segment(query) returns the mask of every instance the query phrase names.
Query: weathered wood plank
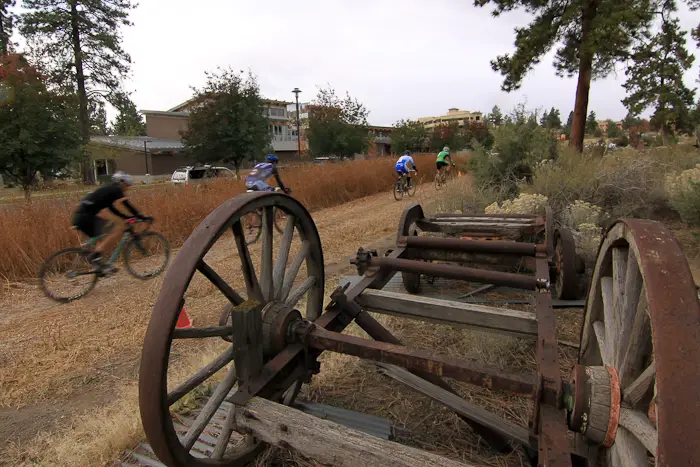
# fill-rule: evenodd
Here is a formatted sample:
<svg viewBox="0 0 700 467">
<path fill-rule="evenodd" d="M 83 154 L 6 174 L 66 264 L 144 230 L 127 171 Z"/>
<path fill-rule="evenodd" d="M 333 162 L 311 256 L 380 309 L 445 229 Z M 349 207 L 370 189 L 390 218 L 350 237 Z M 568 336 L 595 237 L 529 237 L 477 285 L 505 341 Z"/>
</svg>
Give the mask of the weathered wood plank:
<svg viewBox="0 0 700 467">
<path fill-rule="evenodd" d="M 603 318 L 606 339 L 605 342 L 605 348 L 600 350 L 606 360 L 606 365 L 612 365 L 612 345 L 610 341 L 615 339 L 616 335 L 614 332 L 615 325 L 614 324 L 614 282 L 612 277 L 608 276 L 600 278 L 600 283 L 602 296 L 604 319 Z"/>
<path fill-rule="evenodd" d="M 626 276 L 628 267 L 628 257 L 629 249 L 625 247 L 614 247 L 612 251 L 613 287 L 612 331 L 611 333 L 606 330 L 606 335 L 610 337 L 607 343 L 608 347 L 608 352 L 613 365 L 617 365 L 618 357 L 621 352 L 620 348 L 624 330 L 623 326 L 625 318 L 623 315 L 626 300 L 625 291 Z M 632 314 L 629 318 L 631 322 L 634 315 Z"/>
<path fill-rule="evenodd" d="M 615 442 L 611 448 L 608 455 L 610 464 L 621 467 L 637 467 L 649 465 L 645 448 L 634 436 L 623 427 L 618 427 Z"/>
<path fill-rule="evenodd" d="M 235 425 L 240 431 L 249 431 L 258 439 L 283 448 L 292 448 L 319 462 L 339 467 L 381 466 L 386 467 L 421 466 L 448 467 L 469 467 L 462 463 L 421 450 L 390 441 L 380 439 L 327 420 L 320 419 L 297 410 L 265 399 L 254 397 L 245 406 L 236 408 Z"/>
<path fill-rule="evenodd" d="M 358 304 L 369 311 L 455 326 L 476 328 L 480 330 L 498 333 L 503 333 L 531 339 L 537 339 L 537 320 L 533 313 L 459 302 L 378 290 L 367 289 L 355 299 Z"/>
<path fill-rule="evenodd" d="M 595 334 L 596 340 L 597 340 L 603 362 L 606 365 L 610 365 L 610 360 L 607 356 L 606 351 L 606 344 L 605 342 L 606 338 L 605 331 L 606 333 L 604 324 L 600 321 L 596 321 L 593 323 L 593 327 Z"/>
</svg>

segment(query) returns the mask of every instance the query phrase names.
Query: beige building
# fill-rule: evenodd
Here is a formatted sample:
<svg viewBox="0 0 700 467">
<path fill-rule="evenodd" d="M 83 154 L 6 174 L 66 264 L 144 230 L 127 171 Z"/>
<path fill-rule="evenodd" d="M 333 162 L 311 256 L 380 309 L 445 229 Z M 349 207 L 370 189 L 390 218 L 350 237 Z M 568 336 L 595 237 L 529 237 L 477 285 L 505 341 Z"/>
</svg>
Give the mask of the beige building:
<svg viewBox="0 0 700 467">
<path fill-rule="evenodd" d="M 608 125 L 608 121 L 606 120 L 602 120 L 597 122 L 599 126 L 599 127 L 603 133 L 607 133 Z M 616 125 L 619 130 L 623 130 L 623 123 L 622 121 L 618 121 L 617 123 L 616 121 Z"/>
<path fill-rule="evenodd" d="M 442 124 L 449 124 L 457 121 L 459 127 L 463 127 L 472 122 L 483 122 L 483 117 L 482 113 L 477 111 L 475 112 L 465 110 L 461 110 L 457 108 L 450 108 L 446 115 L 435 117 L 424 117 L 418 118 L 418 122 L 422 123 L 424 127 L 429 129 Z"/>
</svg>

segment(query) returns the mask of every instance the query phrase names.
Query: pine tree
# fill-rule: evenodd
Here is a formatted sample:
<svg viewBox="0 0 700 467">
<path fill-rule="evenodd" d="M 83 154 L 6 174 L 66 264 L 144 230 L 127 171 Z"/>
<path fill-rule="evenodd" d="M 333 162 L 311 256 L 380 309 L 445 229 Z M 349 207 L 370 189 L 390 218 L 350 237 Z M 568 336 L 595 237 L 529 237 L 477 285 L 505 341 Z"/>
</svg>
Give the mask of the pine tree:
<svg viewBox="0 0 700 467">
<path fill-rule="evenodd" d="M 591 111 L 588 116 L 585 123 L 585 134 L 590 135 L 595 135 L 598 128 L 599 130 L 599 124 L 598 124 L 596 115 L 594 111 Z"/>
<path fill-rule="evenodd" d="M 558 129 L 562 127 L 560 115 L 560 111 L 552 107 L 548 114 L 547 123 L 547 128 L 554 129 Z"/>
<path fill-rule="evenodd" d="M 548 128 L 549 118 L 549 116 L 547 110 L 545 110 L 540 120 L 540 125 L 545 128 Z"/>
<path fill-rule="evenodd" d="M 108 124 L 106 111 L 104 103 L 98 100 L 91 100 L 89 103 L 90 129 L 90 136 L 104 136 L 108 135 Z"/>
<path fill-rule="evenodd" d="M 547 2 L 527 0 L 474 0 L 475 5 L 484 6 L 490 3 L 495 5 L 494 16 L 517 9 L 523 9 L 535 17 L 527 28 L 516 28 L 516 51 L 511 55 L 501 55 L 492 62 L 492 68 L 504 75 L 503 90 L 510 91 L 518 89 L 528 72 L 553 48 L 557 47 L 554 63 L 558 76 L 578 76 L 578 83 L 570 143 L 582 152 L 585 123 L 591 79 L 607 76 L 614 68 L 616 62 L 626 58 L 639 32 L 646 29 L 651 19 L 651 0 L 626 2 L 623 9 L 618 0 L 551 0 Z"/>
<path fill-rule="evenodd" d="M 632 58 L 635 65 L 627 68 L 627 80 L 624 85 L 628 96 L 622 101 L 631 114 L 638 115 L 651 107 L 655 108 L 650 122 L 653 128 L 660 130 L 664 145 L 668 145 L 670 133 L 675 129 L 688 129 L 687 118 L 694 101 L 694 90 L 690 90 L 683 82 L 684 72 L 690 68 L 694 60 L 694 56 L 690 54 L 686 48 L 685 32 L 680 29 L 679 20 L 673 14 L 678 10 L 674 0 L 666 0 L 661 4 L 660 19 L 660 29 L 659 33 L 648 32 L 635 49 Z"/>
<path fill-rule="evenodd" d="M 15 5 L 15 0 L 0 0 L 0 56 L 6 55 L 12 48 L 11 38 L 14 27 L 14 15 L 9 9 Z"/>
<path fill-rule="evenodd" d="M 497 126 L 502 124 L 503 122 L 503 116 L 502 112 L 498 106 L 494 105 L 490 114 L 488 115 L 487 120 L 491 122 L 492 124 L 497 125 Z"/>
<path fill-rule="evenodd" d="M 89 141 L 90 126 L 89 100 L 100 98 L 118 90 L 120 81 L 129 70 L 130 57 L 122 47 L 121 26 L 131 26 L 128 16 L 131 9 L 135 7 L 130 0 L 23 0 L 22 6 L 29 11 L 21 16 L 20 31 L 28 40 L 34 55 L 55 83 L 69 88 L 77 92 L 79 104 L 79 115 L 83 145 Z M 86 183 L 94 183 L 93 172 L 90 167 L 90 155 L 86 151 L 84 155 L 83 176 Z"/>
<path fill-rule="evenodd" d="M 135 104 L 127 93 L 119 92 L 111 99 L 118 113 L 115 120 L 112 130 L 112 134 L 123 136 L 146 136 L 146 126 L 141 115 L 138 111 Z"/>
</svg>

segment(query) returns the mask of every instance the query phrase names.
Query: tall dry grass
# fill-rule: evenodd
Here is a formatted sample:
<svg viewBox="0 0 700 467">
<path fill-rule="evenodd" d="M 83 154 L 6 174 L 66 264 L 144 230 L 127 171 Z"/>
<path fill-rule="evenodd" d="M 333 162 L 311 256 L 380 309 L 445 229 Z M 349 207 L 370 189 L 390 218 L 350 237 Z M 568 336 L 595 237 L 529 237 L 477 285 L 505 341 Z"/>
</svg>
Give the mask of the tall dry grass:
<svg viewBox="0 0 700 467">
<path fill-rule="evenodd" d="M 6 281 L 12 281 L 35 277 L 43 260 L 52 253 L 62 248 L 79 245 L 82 239 L 78 233 L 70 228 L 72 214 L 80 198 L 74 194 L 60 199 L 41 200 L 25 205 L 12 205 L 0 206 L 0 273 L 0 277 Z M 292 188 L 294 197 L 300 201 L 311 211 L 340 205 L 349 201 L 391 189 L 395 179 L 394 158 L 380 158 L 319 166 L 313 165 L 299 168 L 281 169 L 281 176 L 285 184 Z M 200 222 L 215 208 L 225 201 L 245 191 L 243 182 L 238 180 L 217 180 L 206 184 L 186 187 L 167 184 L 152 190 L 135 190 L 129 195 L 133 202 L 142 212 L 156 218 L 154 229 L 166 236 L 173 246 L 179 246 Z M 420 172 L 419 180 L 432 181 L 435 173 L 434 155 L 419 155 L 415 157 Z"/>
</svg>

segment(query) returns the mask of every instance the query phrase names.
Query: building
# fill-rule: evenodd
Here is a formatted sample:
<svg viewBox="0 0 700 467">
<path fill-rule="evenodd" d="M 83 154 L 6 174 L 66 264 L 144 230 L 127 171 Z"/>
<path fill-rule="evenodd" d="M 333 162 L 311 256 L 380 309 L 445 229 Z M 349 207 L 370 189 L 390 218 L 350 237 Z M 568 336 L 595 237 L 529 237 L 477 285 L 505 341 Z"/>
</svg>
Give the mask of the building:
<svg viewBox="0 0 700 467">
<path fill-rule="evenodd" d="M 117 170 L 122 170 L 134 175 L 140 176 L 148 174 L 158 176 L 170 175 L 179 167 L 194 163 L 185 153 L 180 134 L 187 130 L 190 111 L 196 107 L 203 104 L 203 100 L 191 99 L 166 111 L 145 110 L 141 111 L 145 115 L 147 136 L 134 137 L 112 136 L 97 136 L 91 138 L 91 150 L 93 154 L 95 174 L 96 178 L 110 174 Z M 277 155 L 287 160 L 296 156 L 297 148 L 297 135 L 295 121 L 290 118 L 288 107 L 292 102 L 265 99 L 265 114 L 269 121 L 272 147 Z"/>
<path fill-rule="evenodd" d="M 603 133 L 607 133 L 608 125 L 608 121 L 606 120 L 597 121 L 599 127 Z M 619 130 L 623 130 L 623 123 L 622 121 L 618 121 L 617 123 L 616 121 L 616 125 Z"/>
<path fill-rule="evenodd" d="M 460 128 L 467 126 L 472 122 L 483 122 L 483 116 L 481 112 L 476 111 L 472 112 L 473 111 L 460 110 L 457 108 L 449 108 L 447 114 L 439 117 L 424 117 L 418 118 L 418 122 L 422 123 L 424 127 L 430 129 L 442 124 L 450 124 L 456 121 Z"/>
</svg>

